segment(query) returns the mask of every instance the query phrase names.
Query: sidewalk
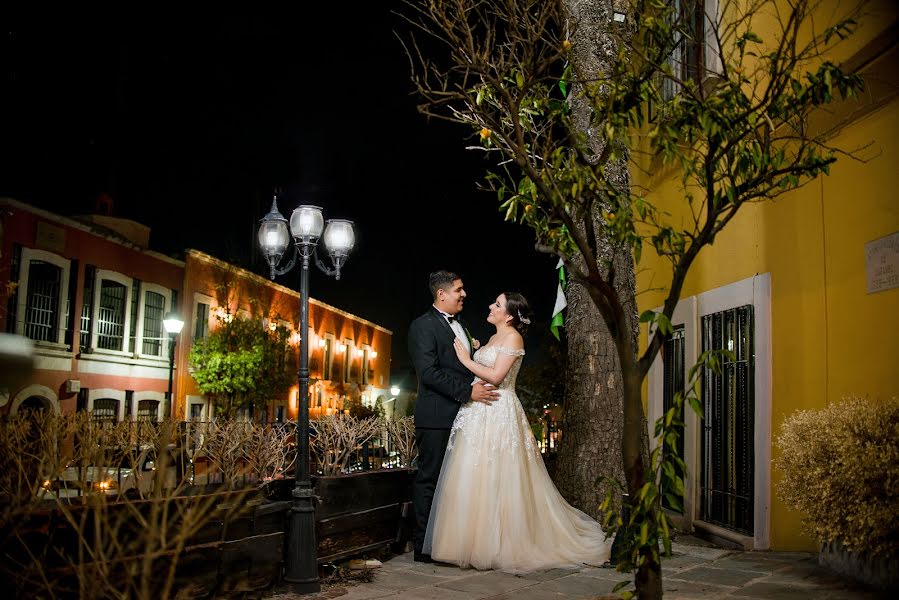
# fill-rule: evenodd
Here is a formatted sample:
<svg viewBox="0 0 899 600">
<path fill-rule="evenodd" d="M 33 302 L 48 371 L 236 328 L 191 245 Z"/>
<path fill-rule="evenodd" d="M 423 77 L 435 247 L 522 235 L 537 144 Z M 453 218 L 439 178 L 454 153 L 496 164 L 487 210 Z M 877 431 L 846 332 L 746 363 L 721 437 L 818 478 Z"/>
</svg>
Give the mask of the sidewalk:
<svg viewBox="0 0 899 600">
<path fill-rule="evenodd" d="M 497 572 L 458 568 L 450 565 L 414 563 L 411 553 L 389 557 L 374 573 L 373 582 L 325 586 L 320 594 L 300 597 L 288 592 L 272 590 L 265 600 L 281 600 L 338 598 L 345 600 L 393 599 L 398 600 L 472 600 L 489 598 L 493 600 L 580 600 L 618 598 L 619 594 L 611 594 L 617 582 L 633 578 L 609 568 L 556 569 L 519 576 Z M 782 600 L 873 600 L 887 597 L 843 578 L 817 565 L 817 555 L 809 553 L 743 552 L 713 547 L 693 538 L 683 536 L 673 546 L 674 557 L 663 559 L 664 596 L 666 600 L 691 599 L 711 600 L 720 598 Z"/>
</svg>

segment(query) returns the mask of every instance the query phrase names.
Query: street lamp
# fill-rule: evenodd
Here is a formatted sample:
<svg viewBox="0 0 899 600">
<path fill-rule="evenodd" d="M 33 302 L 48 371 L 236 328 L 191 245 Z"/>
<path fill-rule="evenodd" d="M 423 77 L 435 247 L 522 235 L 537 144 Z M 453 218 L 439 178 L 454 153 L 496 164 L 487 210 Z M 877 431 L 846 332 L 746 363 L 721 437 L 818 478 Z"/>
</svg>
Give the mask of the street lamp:
<svg viewBox="0 0 899 600">
<path fill-rule="evenodd" d="M 260 222 L 258 240 L 270 268 L 270 278 L 287 273 L 295 264 L 298 257 L 301 261 L 300 282 L 300 357 L 298 373 L 299 395 L 296 434 L 296 466 L 295 485 L 292 495 L 294 500 L 289 517 L 285 579 L 298 594 L 316 593 L 320 590 L 317 565 L 313 497 L 309 466 L 308 409 L 309 401 L 308 334 L 308 284 L 310 259 L 314 257 L 316 266 L 327 275 L 340 279 L 340 271 L 354 245 L 355 235 L 352 221 L 329 219 L 325 225 L 320 206 L 302 205 L 294 210 L 288 222 L 279 212 L 275 195 L 270 212 Z M 318 257 L 317 247 L 320 236 L 323 240 L 334 269 L 327 268 Z M 286 267 L 277 268 L 288 247 L 292 235 L 295 250 Z"/>
<path fill-rule="evenodd" d="M 171 416 L 172 412 L 173 398 L 173 371 L 174 367 L 176 338 L 180 333 L 184 325 L 183 319 L 175 312 L 169 312 L 164 316 L 163 323 L 165 330 L 168 334 L 169 338 L 169 359 L 170 357 L 168 388 L 167 401 L 167 405 L 164 411 L 165 416 Z"/>
</svg>

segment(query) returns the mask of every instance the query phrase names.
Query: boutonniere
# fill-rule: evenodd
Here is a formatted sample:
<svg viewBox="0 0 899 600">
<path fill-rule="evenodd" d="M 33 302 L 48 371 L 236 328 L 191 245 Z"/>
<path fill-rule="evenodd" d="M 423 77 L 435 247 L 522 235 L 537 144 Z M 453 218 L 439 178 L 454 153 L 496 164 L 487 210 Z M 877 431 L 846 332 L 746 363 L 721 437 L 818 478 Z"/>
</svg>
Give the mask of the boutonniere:
<svg viewBox="0 0 899 600">
<path fill-rule="evenodd" d="M 470 347 L 473 351 L 479 349 L 480 345 L 479 340 L 473 338 L 469 331 L 466 327 L 462 327 L 468 339 Z"/>
</svg>

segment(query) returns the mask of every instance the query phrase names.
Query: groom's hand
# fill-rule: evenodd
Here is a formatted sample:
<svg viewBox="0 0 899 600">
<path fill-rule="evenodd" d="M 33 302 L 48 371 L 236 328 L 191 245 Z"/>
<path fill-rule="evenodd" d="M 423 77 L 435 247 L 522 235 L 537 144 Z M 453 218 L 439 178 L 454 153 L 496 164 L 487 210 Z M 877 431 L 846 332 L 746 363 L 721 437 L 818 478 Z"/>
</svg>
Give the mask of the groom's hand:
<svg viewBox="0 0 899 600">
<path fill-rule="evenodd" d="M 473 401 L 489 404 L 498 399 L 499 393 L 493 385 L 485 382 L 478 382 L 472 386 L 471 399 Z"/>
</svg>

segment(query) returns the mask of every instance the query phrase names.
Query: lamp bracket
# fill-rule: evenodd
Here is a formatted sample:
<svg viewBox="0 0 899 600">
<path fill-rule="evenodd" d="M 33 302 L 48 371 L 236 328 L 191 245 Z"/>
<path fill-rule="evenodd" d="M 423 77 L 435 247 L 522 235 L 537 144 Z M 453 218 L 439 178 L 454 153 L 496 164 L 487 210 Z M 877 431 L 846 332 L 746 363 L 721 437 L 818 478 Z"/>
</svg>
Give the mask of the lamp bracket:
<svg viewBox="0 0 899 600">
<path fill-rule="evenodd" d="M 290 259 L 287 264 L 283 268 L 279 268 L 275 265 L 270 265 L 270 279 L 274 280 L 276 276 L 282 275 L 290 271 L 295 265 L 298 255 L 297 251 L 295 246 L 292 246 L 292 254 Z"/>
<path fill-rule="evenodd" d="M 332 268 L 328 268 L 318 256 L 317 245 L 305 244 L 297 244 L 293 246 L 291 256 L 289 260 L 282 268 L 274 265 L 270 265 L 270 279 L 274 280 L 276 276 L 283 275 L 292 270 L 300 257 L 306 259 L 311 256 L 319 270 L 329 277 L 333 277 L 338 281 L 340 278 L 340 273 L 341 269 L 339 264 Z"/>
<path fill-rule="evenodd" d="M 322 271 L 325 275 L 335 277 L 336 281 L 340 279 L 340 269 L 339 265 L 332 269 L 325 266 L 323 262 L 319 257 L 317 251 L 317 246 L 313 253 L 314 258 L 316 266 Z"/>
</svg>

